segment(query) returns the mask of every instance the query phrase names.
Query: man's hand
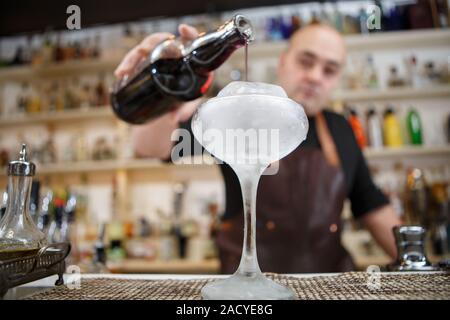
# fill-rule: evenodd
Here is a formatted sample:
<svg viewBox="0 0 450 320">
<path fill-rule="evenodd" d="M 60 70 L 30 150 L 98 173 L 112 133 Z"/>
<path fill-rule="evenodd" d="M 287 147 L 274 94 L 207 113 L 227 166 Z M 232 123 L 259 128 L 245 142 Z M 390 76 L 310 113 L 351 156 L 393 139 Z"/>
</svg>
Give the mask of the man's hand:
<svg viewBox="0 0 450 320">
<path fill-rule="evenodd" d="M 146 58 L 157 45 L 163 41 L 174 36 L 170 33 L 162 32 L 160 33 L 155 33 L 148 36 L 138 45 L 129 52 L 128 53 L 116 69 L 114 73 L 117 78 L 123 77 L 124 75 L 129 74 L 135 69 L 142 60 Z M 192 40 L 198 37 L 198 31 L 193 27 L 185 24 L 181 24 L 178 29 L 182 40 Z"/>
<path fill-rule="evenodd" d="M 135 153 L 139 156 L 146 157 L 153 157 L 163 159 L 167 159 L 170 155 L 173 143 L 170 139 L 172 132 L 179 127 L 179 123 L 186 121 L 190 118 L 200 104 L 200 98 L 180 105 L 172 111 L 146 124 L 132 127 L 132 135 Z M 114 73 L 118 79 L 133 72 L 140 62 L 146 58 L 159 43 L 173 36 L 171 33 L 154 33 L 145 38 L 142 42 L 130 51 L 124 58 L 117 68 Z M 198 31 L 193 27 L 182 23 L 179 27 L 180 36 L 182 40 L 187 41 L 194 39 L 198 36 Z"/>
</svg>

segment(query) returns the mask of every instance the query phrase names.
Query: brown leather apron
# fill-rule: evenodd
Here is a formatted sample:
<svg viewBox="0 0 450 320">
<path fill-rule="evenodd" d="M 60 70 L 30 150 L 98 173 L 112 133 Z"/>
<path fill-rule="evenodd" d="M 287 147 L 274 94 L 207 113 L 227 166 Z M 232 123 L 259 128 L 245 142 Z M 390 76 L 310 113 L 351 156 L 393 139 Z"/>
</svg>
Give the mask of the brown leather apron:
<svg viewBox="0 0 450 320">
<path fill-rule="evenodd" d="M 328 129 L 324 116 L 321 112 L 316 117 L 316 126 L 321 148 L 304 148 L 300 147 L 279 162 L 279 172 L 274 175 L 263 175 L 258 186 L 256 214 L 256 236 L 258 261 L 263 272 L 291 273 L 316 272 L 341 272 L 353 270 L 354 266 L 350 256 L 341 244 L 342 221 L 341 214 L 346 194 L 345 182 L 335 145 Z M 239 265 L 243 241 L 243 212 L 230 219 L 223 221 L 216 240 L 218 246 L 222 273 L 234 273 Z"/>
</svg>

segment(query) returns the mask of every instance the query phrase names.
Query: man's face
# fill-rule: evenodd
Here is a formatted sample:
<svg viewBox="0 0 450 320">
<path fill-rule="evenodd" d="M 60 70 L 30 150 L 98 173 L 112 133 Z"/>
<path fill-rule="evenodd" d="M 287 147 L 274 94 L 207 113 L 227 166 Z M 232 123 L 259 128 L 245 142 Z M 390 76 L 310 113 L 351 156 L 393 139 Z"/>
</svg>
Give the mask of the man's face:
<svg viewBox="0 0 450 320">
<path fill-rule="evenodd" d="M 314 115 L 323 108 L 328 101 L 332 92 L 337 86 L 341 73 L 342 66 L 345 59 L 345 45 L 342 38 L 337 32 L 330 28 L 325 26 L 310 26 L 296 33 L 292 38 L 289 49 L 281 56 L 278 67 L 278 79 L 280 84 L 285 90 L 289 97 L 302 105 L 308 115 Z"/>
</svg>

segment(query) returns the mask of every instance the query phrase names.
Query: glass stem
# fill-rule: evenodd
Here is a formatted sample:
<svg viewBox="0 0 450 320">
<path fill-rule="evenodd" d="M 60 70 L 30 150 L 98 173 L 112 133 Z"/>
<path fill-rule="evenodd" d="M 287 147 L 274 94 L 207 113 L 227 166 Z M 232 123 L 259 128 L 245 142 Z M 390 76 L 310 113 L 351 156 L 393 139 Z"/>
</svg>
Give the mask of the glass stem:
<svg viewBox="0 0 450 320">
<path fill-rule="evenodd" d="M 251 277 L 261 273 L 257 259 L 256 242 L 256 200 L 257 188 L 261 172 L 258 167 L 258 170 L 246 170 L 246 172 L 242 172 L 243 170 L 238 174 L 241 186 L 243 200 L 244 214 L 244 237 L 242 254 L 240 264 L 237 273 L 249 277 Z"/>
</svg>

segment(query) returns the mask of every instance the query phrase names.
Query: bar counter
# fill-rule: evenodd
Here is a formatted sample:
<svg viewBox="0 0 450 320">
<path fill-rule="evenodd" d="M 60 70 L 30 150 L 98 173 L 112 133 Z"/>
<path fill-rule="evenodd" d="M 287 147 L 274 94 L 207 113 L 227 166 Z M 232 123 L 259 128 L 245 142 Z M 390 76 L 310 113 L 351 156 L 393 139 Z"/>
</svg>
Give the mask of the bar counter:
<svg viewBox="0 0 450 320">
<path fill-rule="evenodd" d="M 64 274 L 65 285 L 54 287 L 56 275 L 12 289 L 6 294 L 5 299 L 61 300 L 100 300 L 104 299 L 137 300 L 201 300 L 200 290 L 207 282 L 228 277 L 228 275 L 205 275 L 155 274 Z M 291 287 L 296 293 L 299 300 L 341 300 L 368 299 L 372 300 L 439 299 L 450 300 L 450 272 L 347 272 L 349 273 L 313 274 L 291 274 L 285 275 L 266 273 L 269 278 Z"/>
</svg>

